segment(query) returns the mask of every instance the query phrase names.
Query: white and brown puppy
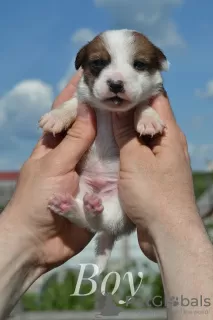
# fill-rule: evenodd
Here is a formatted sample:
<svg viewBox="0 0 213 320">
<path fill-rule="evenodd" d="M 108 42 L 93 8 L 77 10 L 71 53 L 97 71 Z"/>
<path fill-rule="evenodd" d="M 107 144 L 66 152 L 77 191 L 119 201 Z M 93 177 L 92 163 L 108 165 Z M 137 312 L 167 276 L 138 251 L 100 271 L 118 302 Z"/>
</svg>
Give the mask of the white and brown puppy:
<svg viewBox="0 0 213 320">
<path fill-rule="evenodd" d="M 134 231 L 134 226 L 122 210 L 119 200 L 117 186 L 119 167 L 119 152 L 112 133 L 111 112 L 126 111 L 135 107 L 135 128 L 139 135 L 154 135 L 163 131 L 164 125 L 159 116 L 149 105 L 150 99 L 162 92 L 163 83 L 160 71 L 168 69 L 168 63 L 164 54 L 143 35 L 135 31 L 129 30 L 112 30 L 101 33 L 78 52 L 75 63 L 76 69 L 82 67 L 83 74 L 78 86 L 76 96 L 64 103 L 58 108 L 44 115 L 40 121 L 40 126 L 45 131 L 55 134 L 69 127 L 75 120 L 79 102 L 86 102 L 95 109 L 97 120 L 97 135 L 95 141 L 82 166 L 81 171 L 79 193 L 75 199 L 70 195 L 59 194 L 49 201 L 49 207 L 52 211 L 65 217 L 74 223 L 98 233 L 96 256 L 100 273 L 104 270 L 115 240 L 119 237 Z"/>
</svg>

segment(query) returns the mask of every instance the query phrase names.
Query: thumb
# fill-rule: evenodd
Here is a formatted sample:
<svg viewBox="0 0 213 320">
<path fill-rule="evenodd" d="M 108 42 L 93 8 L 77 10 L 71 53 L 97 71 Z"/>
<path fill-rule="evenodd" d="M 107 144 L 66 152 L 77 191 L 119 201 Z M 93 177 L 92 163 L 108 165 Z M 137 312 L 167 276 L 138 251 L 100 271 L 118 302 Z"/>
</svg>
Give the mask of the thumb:
<svg viewBox="0 0 213 320">
<path fill-rule="evenodd" d="M 130 111 L 119 113 L 112 113 L 112 120 L 114 136 L 117 144 L 120 150 L 129 153 L 134 154 L 134 151 L 138 149 L 135 149 L 140 147 L 142 146 L 146 147 L 141 138 L 139 139 L 135 130 L 134 125 L 134 110 L 130 110 Z"/>
<path fill-rule="evenodd" d="M 90 107 L 85 104 L 80 104 L 78 107 L 78 112 L 76 120 L 70 129 L 68 130 L 66 135 L 59 145 L 46 156 L 52 158 L 51 162 L 54 164 L 58 163 L 60 171 L 67 172 L 73 170 L 81 159 L 84 154 L 89 149 L 95 138 L 96 134 L 96 124 L 94 112 Z"/>
</svg>

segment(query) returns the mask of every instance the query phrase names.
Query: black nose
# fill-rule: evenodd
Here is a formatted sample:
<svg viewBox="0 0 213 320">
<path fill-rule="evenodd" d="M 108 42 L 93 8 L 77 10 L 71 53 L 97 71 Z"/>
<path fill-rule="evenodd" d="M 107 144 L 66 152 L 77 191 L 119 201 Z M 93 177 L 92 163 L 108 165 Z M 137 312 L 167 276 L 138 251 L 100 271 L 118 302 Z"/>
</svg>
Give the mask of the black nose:
<svg viewBox="0 0 213 320">
<path fill-rule="evenodd" d="M 109 87 L 110 91 L 116 94 L 124 91 L 124 85 L 123 81 L 120 80 L 116 81 L 111 80 L 107 80 L 107 83 Z"/>
</svg>

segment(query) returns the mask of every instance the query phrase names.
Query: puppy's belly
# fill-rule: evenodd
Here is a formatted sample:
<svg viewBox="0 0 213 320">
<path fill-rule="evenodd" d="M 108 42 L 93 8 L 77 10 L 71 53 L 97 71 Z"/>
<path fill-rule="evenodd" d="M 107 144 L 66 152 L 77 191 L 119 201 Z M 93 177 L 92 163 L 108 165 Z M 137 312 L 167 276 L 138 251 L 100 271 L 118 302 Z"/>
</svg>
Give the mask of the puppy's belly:
<svg viewBox="0 0 213 320">
<path fill-rule="evenodd" d="M 83 183 L 87 186 L 91 193 L 92 192 L 97 193 L 103 199 L 107 199 L 114 196 L 118 196 L 117 185 L 117 178 L 114 178 L 106 175 L 106 174 L 102 176 L 101 175 L 97 173 L 97 175 L 91 176 L 86 175 L 86 174 L 81 176 L 82 183 Z"/>
<path fill-rule="evenodd" d="M 79 192 L 76 198 L 79 202 L 83 203 L 84 208 L 83 212 L 84 212 L 83 218 L 84 226 L 96 232 L 99 231 L 105 231 L 110 234 L 113 234 L 113 236 L 118 237 L 126 233 L 131 232 L 132 228 L 132 224 L 128 218 L 124 213 L 121 207 L 118 195 L 117 181 L 118 181 L 117 177 L 118 173 L 113 172 L 109 170 L 111 172 L 106 172 L 107 168 L 102 164 L 98 163 L 101 164 L 94 167 L 92 172 L 82 171 L 80 178 L 79 188 Z M 87 212 L 87 207 L 88 203 L 85 202 L 85 194 L 89 199 L 89 205 L 97 202 L 97 209 L 103 208 L 103 210 L 96 210 L 93 206 L 94 212 Z"/>
</svg>

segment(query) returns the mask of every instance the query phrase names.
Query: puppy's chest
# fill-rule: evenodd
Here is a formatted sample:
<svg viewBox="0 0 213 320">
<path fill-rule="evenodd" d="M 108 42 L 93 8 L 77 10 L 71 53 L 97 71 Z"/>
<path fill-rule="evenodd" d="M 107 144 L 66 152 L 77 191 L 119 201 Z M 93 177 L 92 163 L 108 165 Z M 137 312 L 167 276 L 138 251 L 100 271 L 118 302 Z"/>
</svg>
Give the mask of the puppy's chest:
<svg viewBox="0 0 213 320">
<path fill-rule="evenodd" d="M 107 111 L 96 110 L 97 132 L 96 138 L 87 156 L 86 160 L 82 169 L 82 176 L 86 183 L 95 191 L 106 193 L 117 189 L 117 181 L 119 169 L 119 151 L 116 143 L 114 137 L 112 127 L 111 114 Z"/>
<path fill-rule="evenodd" d="M 94 152 L 101 160 L 106 161 L 111 161 L 118 160 L 119 156 L 119 151 L 116 143 L 114 138 L 112 125 L 111 114 L 109 111 L 106 111 L 96 110 L 97 128 L 97 135 L 94 143 L 92 147 L 94 151 Z"/>
</svg>

